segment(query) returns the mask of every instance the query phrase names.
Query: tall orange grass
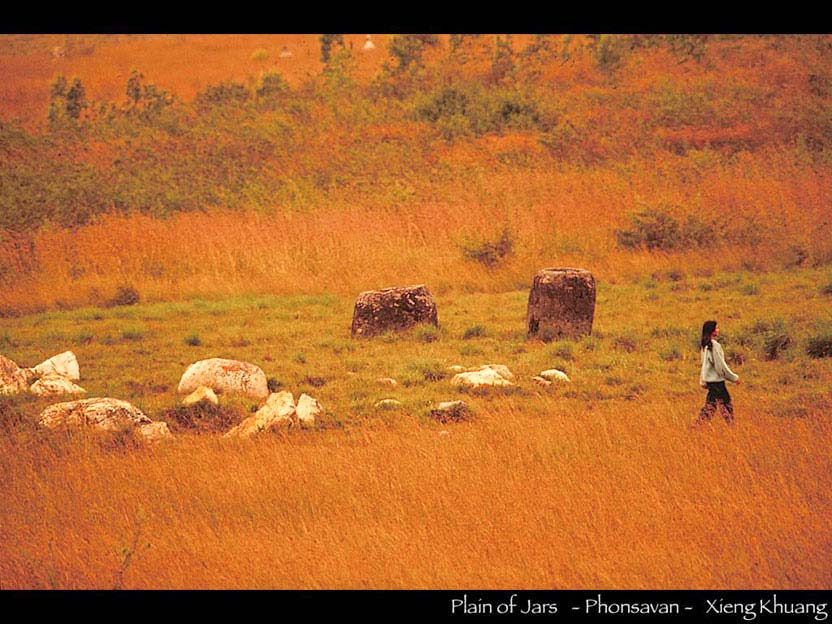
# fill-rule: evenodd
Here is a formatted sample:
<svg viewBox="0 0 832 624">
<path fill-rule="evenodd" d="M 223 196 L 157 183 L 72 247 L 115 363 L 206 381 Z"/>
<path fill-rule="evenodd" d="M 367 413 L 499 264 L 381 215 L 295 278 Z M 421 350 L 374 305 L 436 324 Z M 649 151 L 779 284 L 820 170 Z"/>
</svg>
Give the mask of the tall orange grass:
<svg viewBox="0 0 832 624">
<path fill-rule="evenodd" d="M 192 296 L 222 296 L 245 293 L 355 293 L 364 289 L 404 283 L 427 283 L 440 291 L 477 289 L 491 292 L 518 288 L 543 266 L 576 264 L 590 267 L 601 279 L 614 280 L 676 268 L 706 272 L 743 268 L 776 269 L 793 262 L 828 262 L 832 254 L 827 196 L 832 192 L 828 176 L 794 162 L 788 154 L 770 153 L 766 158 L 740 155 L 733 165 L 700 167 L 690 158 L 668 156 L 631 170 L 623 167 L 553 170 L 539 168 L 518 172 L 507 170 L 464 174 L 440 188 L 424 186 L 401 207 L 348 190 L 306 210 L 276 210 L 272 215 L 249 211 L 179 214 L 162 221 L 141 215 L 103 217 L 98 223 L 73 230 L 41 229 L 33 237 L 33 252 L 21 256 L 20 245 L 0 244 L 0 262 L 12 267 L 34 260 L 36 271 L 11 273 L 0 296 L 0 307 L 18 312 L 56 305 L 96 303 L 120 285 L 131 285 L 149 299 L 168 300 Z M 753 227 L 759 240 L 740 245 L 667 253 L 632 252 L 616 247 L 615 229 L 628 226 L 627 214 L 662 204 L 706 220 L 721 220 L 729 231 Z M 494 271 L 463 258 L 461 246 L 472 239 L 494 237 L 507 226 L 515 241 L 515 253 Z"/>
<path fill-rule="evenodd" d="M 689 430 L 687 409 L 670 400 L 602 407 L 584 414 L 565 413 L 555 400 L 544 401 L 537 413 L 521 413 L 499 402 L 472 423 L 441 428 L 402 422 L 391 428 L 376 422 L 349 433 L 334 432 L 236 442 L 187 436 L 156 448 L 130 451 L 104 450 L 89 439 L 46 443 L 20 437 L 1 440 L 0 582 L 4 588 L 501 588 L 825 588 L 832 582 L 828 562 L 832 554 L 829 531 L 830 425 L 815 408 L 808 418 L 785 421 L 767 416 L 739 400 L 744 417 L 733 429 L 719 422 L 700 430 Z"/>
</svg>

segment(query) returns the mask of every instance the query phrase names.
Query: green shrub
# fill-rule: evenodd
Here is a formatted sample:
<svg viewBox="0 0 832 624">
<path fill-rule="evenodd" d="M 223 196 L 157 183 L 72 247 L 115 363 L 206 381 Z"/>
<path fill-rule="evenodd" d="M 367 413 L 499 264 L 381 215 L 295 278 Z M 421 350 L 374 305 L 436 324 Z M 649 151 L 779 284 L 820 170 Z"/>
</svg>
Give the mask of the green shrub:
<svg viewBox="0 0 832 624">
<path fill-rule="evenodd" d="M 439 340 L 440 336 L 438 328 L 434 327 L 419 327 L 414 334 L 414 337 L 418 342 L 429 343 Z"/>
<path fill-rule="evenodd" d="M 467 259 L 476 261 L 490 269 L 495 267 L 501 263 L 506 257 L 512 254 L 514 245 L 511 232 L 505 226 L 498 237 L 492 240 L 476 239 L 466 237 L 460 245 L 463 255 Z"/>
<path fill-rule="evenodd" d="M 250 98 L 251 94 L 245 85 L 231 81 L 232 82 L 225 82 L 215 85 L 210 85 L 196 95 L 194 102 L 197 109 L 203 112 L 207 112 L 213 108 L 239 106 L 246 103 Z"/>
<path fill-rule="evenodd" d="M 630 227 L 614 230 L 618 246 L 628 249 L 644 248 L 650 251 L 662 251 L 698 247 L 702 248 L 711 246 L 715 243 L 716 231 L 714 224 L 710 224 L 693 215 L 689 215 L 681 222 L 671 214 L 671 207 L 662 205 L 658 208 L 651 208 L 629 215 Z"/>
<path fill-rule="evenodd" d="M 777 359 L 782 351 L 786 349 L 792 344 L 792 340 L 788 334 L 779 332 L 772 332 L 765 336 L 763 348 L 764 348 L 764 355 L 766 360 L 773 360 Z"/>
<path fill-rule="evenodd" d="M 193 346 L 198 346 L 202 345 L 200 337 L 195 332 L 185 337 L 184 342 L 186 345 Z"/>
<path fill-rule="evenodd" d="M 463 334 L 462 339 L 467 340 L 474 338 L 482 337 L 486 335 L 486 328 L 481 325 L 475 325 L 466 329 Z"/>
</svg>

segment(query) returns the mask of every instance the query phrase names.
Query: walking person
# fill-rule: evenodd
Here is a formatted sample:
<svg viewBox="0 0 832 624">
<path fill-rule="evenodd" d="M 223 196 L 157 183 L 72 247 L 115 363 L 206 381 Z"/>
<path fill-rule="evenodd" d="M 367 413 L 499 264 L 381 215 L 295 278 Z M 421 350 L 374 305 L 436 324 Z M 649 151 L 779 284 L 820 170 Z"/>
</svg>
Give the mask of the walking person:
<svg viewBox="0 0 832 624">
<path fill-rule="evenodd" d="M 733 408 L 732 401 L 725 384 L 726 380 L 739 384 L 739 377 L 728 366 L 725 360 L 723 348 L 715 339 L 719 333 L 717 321 L 709 320 L 703 324 L 701 342 L 701 360 L 700 385 L 708 389 L 706 401 L 696 422 L 699 423 L 711 420 L 715 411 L 720 410 L 728 424 L 733 424 Z"/>
</svg>

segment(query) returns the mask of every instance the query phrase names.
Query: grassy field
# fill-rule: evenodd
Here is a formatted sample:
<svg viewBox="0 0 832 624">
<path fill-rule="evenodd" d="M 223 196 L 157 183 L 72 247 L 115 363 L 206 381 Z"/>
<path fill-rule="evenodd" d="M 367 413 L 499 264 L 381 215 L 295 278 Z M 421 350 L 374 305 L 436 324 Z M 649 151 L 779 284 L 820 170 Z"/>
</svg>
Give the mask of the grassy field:
<svg viewBox="0 0 832 624">
<path fill-rule="evenodd" d="M 225 440 L 208 432 L 179 432 L 172 441 L 149 449 L 87 436 L 55 437 L 38 433 L 33 420 L 50 401 L 28 397 L 3 399 L 0 579 L 4 588 L 216 588 L 220 587 L 379 588 L 505 587 L 510 588 L 827 588 L 832 540 L 827 520 L 832 504 L 828 491 L 832 360 L 807 356 L 807 341 L 831 327 L 827 269 L 798 269 L 787 272 L 659 276 L 615 284 L 599 282 L 594 335 L 575 343 L 527 341 L 523 333 L 527 291 L 437 295 L 440 326 L 365 341 L 348 338 L 353 299 L 337 295 L 248 297 L 49 312 L 0 321 L 1 352 L 26 366 L 67 348 L 76 351 L 88 395 L 130 399 L 154 419 L 169 419 L 179 378 L 190 361 L 213 356 L 239 358 L 259 365 L 285 389 L 318 397 L 326 412 L 314 430 L 265 435 L 250 441 Z M 738 422 L 690 428 L 704 397 L 698 386 L 697 332 L 705 317 L 720 319 L 726 352 L 744 384 L 733 389 Z M 516 391 L 470 394 L 451 387 L 447 366 L 504 363 L 519 377 Z M 475 411 L 471 422 L 442 425 L 427 417 L 431 404 L 462 397 Z M 565 369 L 573 383 L 539 391 L 530 378 L 550 366 Z M 222 400 L 233 423 L 250 413 L 251 401 Z M 384 412 L 373 407 L 382 398 L 399 398 L 402 408 Z M 773 335 L 789 335 L 792 344 L 772 354 Z M 376 382 L 387 375 L 400 381 L 395 389 Z"/>
</svg>

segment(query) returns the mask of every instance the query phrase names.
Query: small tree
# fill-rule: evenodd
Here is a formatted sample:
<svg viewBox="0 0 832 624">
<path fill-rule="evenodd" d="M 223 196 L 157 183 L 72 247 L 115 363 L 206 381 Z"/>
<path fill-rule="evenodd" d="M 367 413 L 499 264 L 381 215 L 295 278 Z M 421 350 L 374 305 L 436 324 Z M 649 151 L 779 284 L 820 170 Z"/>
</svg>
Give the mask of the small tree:
<svg viewBox="0 0 832 624">
<path fill-rule="evenodd" d="M 399 74 L 411 69 L 421 67 L 423 62 L 423 54 L 426 48 L 438 45 L 439 40 L 437 36 L 432 34 L 425 35 L 411 34 L 393 36 L 389 44 L 389 50 L 392 56 L 396 59 L 397 63 L 396 67 L 392 68 L 392 74 Z"/>
<path fill-rule="evenodd" d="M 69 117 L 74 120 L 78 120 L 82 112 L 88 105 L 86 98 L 85 90 L 79 78 L 75 77 L 66 93 L 65 99 L 66 105 L 66 112 Z"/>
<path fill-rule="evenodd" d="M 496 84 L 503 82 L 514 72 L 515 68 L 514 53 L 511 44 L 510 34 L 504 38 L 497 36 L 495 40 L 495 50 L 492 62 L 490 77 L 491 81 Z"/>
<path fill-rule="evenodd" d="M 321 61 L 326 64 L 328 64 L 330 60 L 333 46 L 340 45 L 343 49 L 344 45 L 343 34 L 323 34 L 319 37 L 321 49 Z"/>
</svg>

